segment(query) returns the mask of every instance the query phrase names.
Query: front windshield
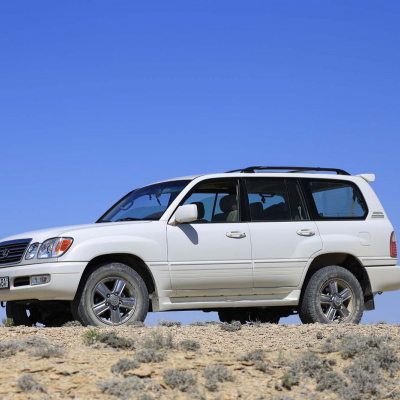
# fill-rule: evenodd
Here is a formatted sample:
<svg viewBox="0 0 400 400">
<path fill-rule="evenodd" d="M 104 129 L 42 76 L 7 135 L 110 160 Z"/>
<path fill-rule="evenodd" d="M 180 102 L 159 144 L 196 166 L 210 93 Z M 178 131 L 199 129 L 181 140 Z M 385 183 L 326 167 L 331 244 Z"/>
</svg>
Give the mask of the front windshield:
<svg viewBox="0 0 400 400">
<path fill-rule="evenodd" d="M 96 222 L 112 222 L 125 221 L 148 220 L 159 220 L 168 207 L 190 181 L 188 180 L 176 180 L 147 186 L 133 191 L 123 198 L 102 217 Z"/>
</svg>

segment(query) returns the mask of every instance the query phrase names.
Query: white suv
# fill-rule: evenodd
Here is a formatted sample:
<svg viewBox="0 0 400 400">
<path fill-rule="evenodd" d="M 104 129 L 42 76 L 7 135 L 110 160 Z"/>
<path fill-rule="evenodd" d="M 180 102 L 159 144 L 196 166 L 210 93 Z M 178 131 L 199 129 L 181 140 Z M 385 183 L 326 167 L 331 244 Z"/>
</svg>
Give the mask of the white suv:
<svg viewBox="0 0 400 400">
<path fill-rule="evenodd" d="M 128 325 L 134 321 L 144 321 L 149 311 L 188 310 L 218 311 L 221 321 L 256 321 L 277 323 L 281 318 L 298 312 L 303 323 L 359 323 L 364 310 L 374 309 L 374 294 L 400 289 L 400 268 L 397 264 L 396 238 L 391 224 L 380 202 L 369 184 L 375 177 L 371 174 L 351 176 L 343 170 L 299 167 L 250 167 L 226 173 L 185 177 L 157 183 L 134 190 L 109 209 L 95 224 L 65 227 L 31 232 L 6 238 L 0 244 L 0 301 L 6 301 L 7 316 L 13 319 L 15 324 L 57 326 L 74 319 L 86 325 Z"/>
</svg>

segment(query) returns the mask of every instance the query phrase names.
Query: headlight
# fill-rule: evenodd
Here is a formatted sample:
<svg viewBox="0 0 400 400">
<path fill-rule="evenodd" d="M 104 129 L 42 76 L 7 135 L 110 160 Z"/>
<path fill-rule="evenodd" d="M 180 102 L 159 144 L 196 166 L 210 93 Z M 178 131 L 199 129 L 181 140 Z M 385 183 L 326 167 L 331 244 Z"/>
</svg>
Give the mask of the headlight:
<svg viewBox="0 0 400 400">
<path fill-rule="evenodd" d="M 41 244 L 38 253 L 37 258 L 40 259 L 59 257 L 63 255 L 68 249 L 71 245 L 74 239 L 70 238 L 53 238 L 47 240 Z"/>
<path fill-rule="evenodd" d="M 25 259 L 28 260 L 33 259 L 35 257 L 39 247 L 39 243 L 33 243 L 33 244 L 29 246 L 28 251 L 27 251 Z"/>
</svg>

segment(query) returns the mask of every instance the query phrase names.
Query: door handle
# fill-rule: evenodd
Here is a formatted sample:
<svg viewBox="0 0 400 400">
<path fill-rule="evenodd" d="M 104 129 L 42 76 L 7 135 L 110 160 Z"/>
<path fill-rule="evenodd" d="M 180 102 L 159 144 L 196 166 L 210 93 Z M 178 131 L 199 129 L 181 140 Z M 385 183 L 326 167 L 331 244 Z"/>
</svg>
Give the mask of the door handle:
<svg viewBox="0 0 400 400">
<path fill-rule="evenodd" d="M 315 232 L 311 230 L 305 229 L 301 230 L 297 230 L 297 234 L 301 236 L 311 236 L 315 235 Z"/>
<path fill-rule="evenodd" d="M 246 234 L 244 232 L 234 231 L 230 231 L 232 232 L 227 232 L 226 235 L 227 237 L 232 238 L 242 238 L 246 237 Z"/>
</svg>

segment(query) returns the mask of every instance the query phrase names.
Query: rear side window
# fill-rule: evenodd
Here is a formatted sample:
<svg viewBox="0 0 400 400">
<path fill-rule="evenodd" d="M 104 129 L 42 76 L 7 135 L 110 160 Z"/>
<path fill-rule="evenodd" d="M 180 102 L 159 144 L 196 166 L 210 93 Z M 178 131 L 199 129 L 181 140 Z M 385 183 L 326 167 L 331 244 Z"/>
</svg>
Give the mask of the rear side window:
<svg viewBox="0 0 400 400">
<path fill-rule="evenodd" d="M 359 219 L 365 217 L 367 213 L 367 207 L 364 199 L 360 191 L 356 185 L 346 181 L 336 181 L 320 180 L 318 181 L 310 181 L 308 183 L 316 209 L 318 217 L 322 219 L 326 218 L 333 219 L 338 218 L 353 219 Z"/>
<path fill-rule="evenodd" d="M 276 221 L 307 220 L 309 218 L 298 183 L 294 181 L 287 181 L 283 179 L 255 178 L 247 178 L 246 183 L 250 212 L 251 221 Z"/>
</svg>

